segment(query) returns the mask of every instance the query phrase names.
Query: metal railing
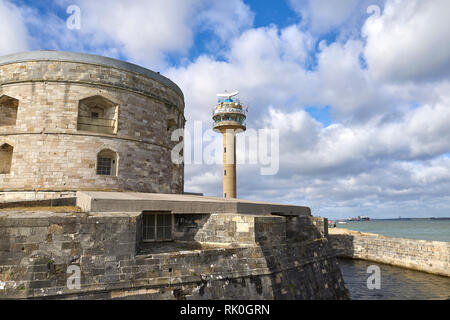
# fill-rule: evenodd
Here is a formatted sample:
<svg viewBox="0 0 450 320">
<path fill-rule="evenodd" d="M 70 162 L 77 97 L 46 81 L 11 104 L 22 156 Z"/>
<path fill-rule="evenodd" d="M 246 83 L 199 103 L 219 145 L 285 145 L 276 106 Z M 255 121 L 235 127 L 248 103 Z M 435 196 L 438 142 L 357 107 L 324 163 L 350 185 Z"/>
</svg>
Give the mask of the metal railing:
<svg viewBox="0 0 450 320">
<path fill-rule="evenodd" d="M 224 106 L 225 107 L 218 108 L 214 108 L 212 111 L 212 115 L 215 116 L 216 114 L 225 113 L 236 113 L 241 114 L 245 116 L 247 116 L 247 111 L 243 109 Z"/>
<path fill-rule="evenodd" d="M 90 125 L 95 126 L 106 127 L 110 127 L 114 128 L 115 126 L 115 121 L 117 120 L 111 119 L 100 118 L 96 118 L 80 116 L 78 118 L 78 124 Z"/>
<path fill-rule="evenodd" d="M 101 133 L 105 133 L 110 134 L 114 133 L 115 129 L 116 120 L 113 119 L 95 118 L 80 116 L 79 115 L 77 124 L 78 126 L 78 130 L 89 131 Z"/>
<path fill-rule="evenodd" d="M 246 126 L 246 122 L 245 120 L 229 119 L 216 119 L 218 120 L 214 120 L 214 125 L 217 125 L 224 122 L 236 122 L 244 126 Z"/>
</svg>

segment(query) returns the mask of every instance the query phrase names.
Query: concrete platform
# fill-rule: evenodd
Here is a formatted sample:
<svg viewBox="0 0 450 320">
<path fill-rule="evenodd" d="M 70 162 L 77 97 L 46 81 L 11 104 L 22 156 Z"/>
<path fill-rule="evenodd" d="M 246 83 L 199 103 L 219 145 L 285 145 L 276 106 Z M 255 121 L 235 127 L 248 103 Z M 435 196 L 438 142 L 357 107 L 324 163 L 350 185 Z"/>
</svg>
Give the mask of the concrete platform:
<svg viewBox="0 0 450 320">
<path fill-rule="evenodd" d="M 215 214 L 219 213 L 230 214 L 236 214 L 269 215 L 274 214 L 281 215 L 310 216 L 311 212 L 310 208 L 301 206 L 287 205 L 252 201 L 236 199 L 228 199 L 191 195 L 143 193 L 109 192 L 84 192 L 78 191 L 76 203 L 84 212 L 124 212 L 161 211 L 169 211 L 175 214 Z"/>
</svg>

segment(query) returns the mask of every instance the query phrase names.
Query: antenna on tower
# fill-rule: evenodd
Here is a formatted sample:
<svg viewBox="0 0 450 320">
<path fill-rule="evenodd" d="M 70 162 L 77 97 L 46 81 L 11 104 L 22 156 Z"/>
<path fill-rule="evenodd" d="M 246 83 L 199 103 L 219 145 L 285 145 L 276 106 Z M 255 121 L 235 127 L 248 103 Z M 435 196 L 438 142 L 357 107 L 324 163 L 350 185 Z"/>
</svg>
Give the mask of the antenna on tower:
<svg viewBox="0 0 450 320">
<path fill-rule="evenodd" d="M 230 98 L 238 95 L 239 93 L 239 91 L 235 91 L 231 93 L 228 93 L 226 89 L 225 92 L 226 93 L 221 93 L 217 94 L 218 97 L 225 98 Z"/>
</svg>

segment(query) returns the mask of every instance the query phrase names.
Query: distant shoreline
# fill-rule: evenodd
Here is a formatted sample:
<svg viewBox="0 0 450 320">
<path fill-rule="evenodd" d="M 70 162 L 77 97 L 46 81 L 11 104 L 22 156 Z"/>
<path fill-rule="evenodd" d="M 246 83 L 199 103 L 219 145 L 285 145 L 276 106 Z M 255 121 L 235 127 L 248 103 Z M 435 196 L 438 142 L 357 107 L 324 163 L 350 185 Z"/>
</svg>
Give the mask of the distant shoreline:
<svg viewBox="0 0 450 320">
<path fill-rule="evenodd" d="M 371 221 L 394 221 L 413 220 L 450 220 L 450 217 L 431 217 L 427 218 L 387 218 L 371 219 Z"/>
<path fill-rule="evenodd" d="M 370 218 L 370 221 L 394 221 L 413 220 L 450 220 L 450 217 L 429 217 L 409 218 L 405 217 L 405 218 L 400 217 L 402 218 Z M 334 221 L 339 221 L 354 222 L 358 222 L 360 221 L 355 221 L 344 219 L 336 219 L 330 218 L 327 220 Z M 363 221 L 366 222 L 370 222 L 368 221 Z"/>
</svg>

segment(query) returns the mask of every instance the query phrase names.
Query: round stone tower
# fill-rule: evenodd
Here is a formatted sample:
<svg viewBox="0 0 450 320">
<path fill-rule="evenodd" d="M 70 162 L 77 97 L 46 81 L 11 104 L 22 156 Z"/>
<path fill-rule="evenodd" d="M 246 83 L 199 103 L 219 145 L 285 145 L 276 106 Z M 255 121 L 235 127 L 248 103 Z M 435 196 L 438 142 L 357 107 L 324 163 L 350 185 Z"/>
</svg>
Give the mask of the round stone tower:
<svg viewBox="0 0 450 320">
<path fill-rule="evenodd" d="M 219 132 L 223 134 L 223 198 L 237 198 L 236 181 L 236 133 L 242 132 L 246 130 L 246 126 L 245 122 L 246 118 L 246 109 L 243 108 L 238 98 L 237 99 L 238 92 L 230 93 L 217 94 L 218 98 L 218 103 L 213 111 L 214 131 Z"/>
<path fill-rule="evenodd" d="M 0 201 L 53 198 L 84 190 L 149 192 L 162 193 L 183 193 L 184 166 L 171 162 L 171 149 L 180 142 L 170 140 L 173 130 L 185 127 L 183 93 L 175 83 L 157 73 L 130 63 L 94 55 L 53 51 L 36 51 L 0 57 Z"/>
</svg>

